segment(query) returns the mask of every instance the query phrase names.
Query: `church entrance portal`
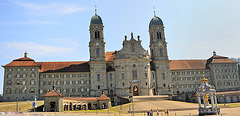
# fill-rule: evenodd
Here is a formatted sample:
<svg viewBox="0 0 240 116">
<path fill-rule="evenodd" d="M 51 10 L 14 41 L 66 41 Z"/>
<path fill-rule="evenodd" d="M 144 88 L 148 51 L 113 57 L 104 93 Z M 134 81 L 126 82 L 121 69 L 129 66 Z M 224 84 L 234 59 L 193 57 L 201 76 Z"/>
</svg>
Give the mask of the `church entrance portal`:
<svg viewBox="0 0 240 116">
<path fill-rule="evenodd" d="M 50 111 L 55 111 L 56 102 L 50 102 Z"/>
<path fill-rule="evenodd" d="M 136 86 L 134 86 L 133 89 L 133 96 L 138 96 L 139 95 L 138 91 L 138 87 Z"/>
</svg>

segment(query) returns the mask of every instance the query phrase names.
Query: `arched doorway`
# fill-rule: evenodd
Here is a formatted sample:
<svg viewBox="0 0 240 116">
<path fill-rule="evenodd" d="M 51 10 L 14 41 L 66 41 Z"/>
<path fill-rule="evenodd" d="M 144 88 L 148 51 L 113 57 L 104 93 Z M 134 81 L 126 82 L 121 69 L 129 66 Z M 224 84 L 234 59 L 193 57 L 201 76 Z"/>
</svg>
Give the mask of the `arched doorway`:
<svg viewBox="0 0 240 116">
<path fill-rule="evenodd" d="M 91 110 L 92 108 L 92 104 L 90 103 L 88 103 L 88 110 Z"/>
<path fill-rule="evenodd" d="M 134 86 L 133 89 L 133 96 L 138 96 L 139 95 L 138 91 L 138 87 L 136 86 Z"/>
<path fill-rule="evenodd" d="M 233 102 L 237 102 L 237 97 L 235 96 L 233 96 L 232 100 Z"/>
<path fill-rule="evenodd" d="M 50 111 L 55 111 L 56 102 L 50 102 Z"/>
<path fill-rule="evenodd" d="M 156 95 L 156 89 L 154 87 L 153 91 L 153 95 Z"/>
<path fill-rule="evenodd" d="M 113 90 L 110 90 L 110 95 L 113 96 L 114 94 L 113 95 Z"/>
<path fill-rule="evenodd" d="M 224 97 L 220 97 L 218 102 L 220 103 L 224 103 L 225 99 L 224 101 Z"/>
<path fill-rule="evenodd" d="M 82 107 L 84 107 L 81 109 L 86 110 L 86 104 L 84 102 Z"/>
<path fill-rule="evenodd" d="M 231 99 L 228 95 L 226 98 L 226 103 L 231 103 Z"/>
<path fill-rule="evenodd" d="M 77 109 L 80 110 L 81 110 L 81 103 L 78 103 Z"/>
</svg>

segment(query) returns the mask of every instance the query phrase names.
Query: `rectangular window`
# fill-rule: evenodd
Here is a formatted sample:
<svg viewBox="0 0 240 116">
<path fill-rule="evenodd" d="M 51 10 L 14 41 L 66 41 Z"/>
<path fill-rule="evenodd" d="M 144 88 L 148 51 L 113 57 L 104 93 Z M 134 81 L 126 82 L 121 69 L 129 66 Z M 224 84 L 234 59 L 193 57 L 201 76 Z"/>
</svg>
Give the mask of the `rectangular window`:
<svg viewBox="0 0 240 116">
<path fill-rule="evenodd" d="M 57 91 L 60 92 L 60 89 L 58 87 Z"/>
<path fill-rule="evenodd" d="M 64 85 L 66 85 L 66 81 L 64 81 Z"/>
<path fill-rule="evenodd" d="M 17 69 L 17 71 L 20 71 L 20 69 Z"/>
<path fill-rule="evenodd" d="M 53 73 L 51 77 L 54 78 L 54 77 Z"/>
<path fill-rule="evenodd" d="M 20 83 L 18 80 L 16 84 L 19 85 Z"/>
<path fill-rule="evenodd" d="M 81 91 L 82 92 L 84 92 L 84 88 L 82 86 Z"/>
<path fill-rule="evenodd" d="M 84 82 L 85 81 L 81 80 L 81 84 L 84 84 Z"/>
<path fill-rule="evenodd" d="M 7 70 L 10 71 L 12 71 L 12 69 Z"/>
<path fill-rule="evenodd" d="M 70 78 L 72 78 L 72 74 L 70 74 Z"/>
<path fill-rule="evenodd" d="M 43 93 L 43 90 L 40 90 L 40 93 Z"/>
<path fill-rule="evenodd" d="M 25 90 L 23 88 L 22 93 L 25 93 Z"/>
<path fill-rule="evenodd" d="M 112 81 L 112 73 L 110 73 L 110 81 Z"/>
<path fill-rule="evenodd" d="M 100 74 L 97 74 L 97 80 L 100 81 Z"/>
<path fill-rule="evenodd" d="M 11 78 L 13 76 L 10 74 L 8 74 L 8 78 Z"/>
<path fill-rule="evenodd" d="M 31 77 L 35 77 L 34 73 L 33 75 L 32 73 Z"/>
<path fill-rule="evenodd" d="M 40 85 L 43 85 L 43 82 L 40 82 Z"/>
<path fill-rule="evenodd" d="M 78 74 L 76 74 L 75 77 L 78 77 Z"/>
<path fill-rule="evenodd" d="M 147 73 L 145 73 L 145 77 L 147 78 Z"/>
<path fill-rule="evenodd" d="M 78 88 L 76 88 L 75 91 L 78 92 Z"/>
<path fill-rule="evenodd" d="M 31 83 L 31 85 L 34 85 L 34 80 L 32 80 Z"/>
<path fill-rule="evenodd" d="M 75 84 L 78 84 L 78 81 L 75 81 Z"/>
<path fill-rule="evenodd" d="M 71 94 L 72 93 L 72 89 L 70 89 Z"/>
<path fill-rule="evenodd" d="M 70 81 L 70 86 L 72 83 L 72 81 Z"/>
<path fill-rule="evenodd" d="M 89 80 L 87 80 L 87 84 L 89 84 Z"/>
<path fill-rule="evenodd" d="M 34 89 L 32 87 L 31 92 L 32 93 L 34 93 Z"/>
<path fill-rule="evenodd" d="M 64 74 L 64 78 L 66 78 L 66 74 Z"/>
<path fill-rule="evenodd" d="M 81 74 L 81 77 L 83 77 L 83 74 Z"/>
<path fill-rule="evenodd" d="M 20 76 L 20 74 L 17 74 L 17 78 L 21 77 Z"/>
<path fill-rule="evenodd" d="M 58 75 L 58 79 L 59 78 L 62 76 Z"/>
<path fill-rule="evenodd" d="M 25 81 L 22 81 L 22 85 L 25 85 Z"/>
<path fill-rule="evenodd" d="M 33 67 L 32 71 L 36 70 L 34 69 Z"/>
<path fill-rule="evenodd" d="M 87 88 L 87 92 L 91 91 L 89 90 L 91 89 Z"/>
<path fill-rule="evenodd" d="M 57 84 L 60 85 L 60 81 L 58 81 Z"/>
<path fill-rule="evenodd" d="M 66 94 L 66 90 L 65 88 L 63 92 L 65 92 Z"/>
<path fill-rule="evenodd" d="M 122 79 L 124 79 L 124 73 L 122 73 Z"/>
<path fill-rule="evenodd" d="M 165 79 L 165 73 L 162 73 L 162 77 L 164 81 Z"/>
<path fill-rule="evenodd" d="M 46 75 L 46 78 L 50 77 L 48 76 L 50 75 Z"/>
<path fill-rule="evenodd" d="M 24 71 L 26 71 L 25 67 L 23 70 Z"/>
</svg>

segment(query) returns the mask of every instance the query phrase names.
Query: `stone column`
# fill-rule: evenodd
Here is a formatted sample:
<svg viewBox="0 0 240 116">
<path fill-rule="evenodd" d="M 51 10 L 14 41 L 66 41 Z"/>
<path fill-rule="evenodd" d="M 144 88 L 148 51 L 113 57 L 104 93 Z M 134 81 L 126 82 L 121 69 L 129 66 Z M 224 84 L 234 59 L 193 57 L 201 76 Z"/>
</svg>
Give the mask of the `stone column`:
<svg viewBox="0 0 240 116">
<path fill-rule="evenodd" d="M 70 103 L 68 102 L 67 108 L 68 106 L 68 112 L 70 109 Z"/>
<path fill-rule="evenodd" d="M 88 103 L 86 103 L 86 110 L 88 110 Z"/>
<path fill-rule="evenodd" d="M 206 103 L 205 94 L 201 94 L 203 95 L 203 98 L 204 108 L 206 108 Z"/>
<path fill-rule="evenodd" d="M 201 108 L 201 100 L 200 95 L 197 95 L 198 99 L 199 108 Z"/>
<path fill-rule="evenodd" d="M 212 93 L 210 96 L 211 100 L 212 108 L 214 108 L 214 101 Z"/>
<path fill-rule="evenodd" d="M 215 93 L 214 96 L 215 100 L 216 108 L 218 108 L 217 104 L 217 100 L 216 95 Z"/>
</svg>

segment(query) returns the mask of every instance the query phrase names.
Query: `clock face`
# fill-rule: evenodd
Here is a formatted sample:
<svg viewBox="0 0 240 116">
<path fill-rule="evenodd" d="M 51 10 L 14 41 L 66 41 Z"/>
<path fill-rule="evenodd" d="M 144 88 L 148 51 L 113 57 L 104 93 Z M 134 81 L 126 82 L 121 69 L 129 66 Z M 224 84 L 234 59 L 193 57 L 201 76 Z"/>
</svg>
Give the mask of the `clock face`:
<svg viewBox="0 0 240 116">
<path fill-rule="evenodd" d="M 98 42 L 97 41 L 95 45 L 98 46 L 101 44 Z"/>
<path fill-rule="evenodd" d="M 163 45 L 162 42 L 158 42 L 158 46 L 162 47 L 161 46 Z"/>
</svg>

